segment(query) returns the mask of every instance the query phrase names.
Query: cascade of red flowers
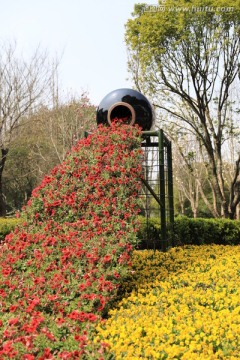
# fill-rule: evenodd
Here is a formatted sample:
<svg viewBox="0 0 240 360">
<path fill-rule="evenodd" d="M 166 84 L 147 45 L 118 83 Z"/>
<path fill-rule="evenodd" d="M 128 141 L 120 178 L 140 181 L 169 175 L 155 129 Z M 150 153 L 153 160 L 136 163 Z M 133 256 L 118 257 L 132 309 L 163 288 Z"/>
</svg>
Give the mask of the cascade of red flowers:
<svg viewBox="0 0 240 360">
<path fill-rule="evenodd" d="M 116 297 L 119 287 L 131 264 L 131 251 L 136 243 L 137 217 L 139 205 L 137 196 L 140 186 L 141 167 L 140 163 L 141 151 L 141 133 L 139 128 L 113 122 L 111 127 L 100 126 L 92 135 L 79 141 L 60 166 L 55 167 L 52 171 L 33 192 L 32 197 L 22 212 L 23 224 L 17 227 L 14 232 L 8 235 L 0 250 L 0 359 L 85 359 L 94 358 L 101 359 L 106 344 L 94 344 L 91 340 L 94 333 L 94 323 L 103 317 Z"/>
</svg>

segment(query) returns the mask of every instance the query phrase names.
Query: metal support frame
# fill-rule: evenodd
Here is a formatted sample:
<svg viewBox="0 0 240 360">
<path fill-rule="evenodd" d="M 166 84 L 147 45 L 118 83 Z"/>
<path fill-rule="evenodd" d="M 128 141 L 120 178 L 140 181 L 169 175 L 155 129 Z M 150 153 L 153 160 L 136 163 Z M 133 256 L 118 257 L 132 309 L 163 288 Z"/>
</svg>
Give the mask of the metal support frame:
<svg viewBox="0 0 240 360">
<path fill-rule="evenodd" d="M 168 140 L 162 129 L 155 131 L 143 131 L 142 134 L 143 141 L 142 142 L 141 147 L 146 149 L 147 152 L 149 148 L 154 150 L 157 154 L 157 158 L 155 166 L 156 171 L 154 182 L 150 181 L 149 174 L 149 164 L 146 164 L 146 168 L 144 172 L 145 176 L 141 180 L 147 192 L 145 196 L 146 209 L 149 198 L 149 193 L 158 205 L 158 210 L 161 236 L 161 240 L 154 244 L 154 249 L 158 248 L 165 252 L 170 246 L 174 246 L 172 232 L 173 232 L 174 218 L 173 184 L 172 161 L 172 152 L 171 141 Z M 91 133 L 85 131 L 84 135 L 86 137 Z M 146 213 L 148 213 L 147 209 Z"/>
<path fill-rule="evenodd" d="M 152 174 L 156 179 L 149 179 L 149 169 L 152 165 L 146 164 L 145 178 L 141 180 L 147 192 L 146 197 L 146 209 L 148 200 L 149 193 L 154 198 L 159 206 L 159 216 L 161 227 L 161 241 L 155 246 L 163 251 L 166 251 L 168 247 L 174 245 L 171 234 L 173 229 L 174 219 L 173 187 L 172 162 L 172 152 L 171 143 L 165 135 L 162 129 L 155 131 L 144 131 L 142 134 L 143 139 L 141 147 L 146 149 L 144 150 L 153 149 L 157 154 L 157 159 L 150 159 L 154 164 L 155 170 L 157 167 L 157 174 Z M 149 216 L 148 211 L 146 211 L 147 216 Z"/>
</svg>

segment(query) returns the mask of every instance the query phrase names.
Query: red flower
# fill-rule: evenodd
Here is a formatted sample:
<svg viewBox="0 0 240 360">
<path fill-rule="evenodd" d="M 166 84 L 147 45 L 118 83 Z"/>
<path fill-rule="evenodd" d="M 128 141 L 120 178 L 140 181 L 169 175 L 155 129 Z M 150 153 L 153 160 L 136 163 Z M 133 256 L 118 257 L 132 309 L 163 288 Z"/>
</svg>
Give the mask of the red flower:
<svg viewBox="0 0 240 360">
<path fill-rule="evenodd" d="M 44 350 L 44 354 L 40 357 L 39 356 L 39 360 L 54 360 L 54 358 L 52 354 L 51 355 L 51 350 L 48 348 L 47 348 Z"/>
<path fill-rule="evenodd" d="M 35 356 L 30 354 L 26 354 L 24 355 L 23 356 L 23 360 L 34 360 L 35 358 Z"/>
<path fill-rule="evenodd" d="M 11 318 L 13 319 L 9 319 L 8 323 L 10 324 L 8 325 L 15 325 L 19 322 L 19 318 Z"/>
<path fill-rule="evenodd" d="M 108 254 L 104 256 L 103 259 L 103 263 L 107 263 L 111 261 L 111 256 Z"/>
<path fill-rule="evenodd" d="M 7 358 L 31 360 L 36 357 L 42 360 L 49 360 L 54 358 L 76 360 L 93 352 L 91 339 L 95 327 L 94 323 L 100 319 L 101 314 L 105 314 L 110 302 L 117 296 L 122 275 L 130 264 L 131 254 L 136 237 L 136 216 L 138 212 L 138 203 L 137 199 L 141 173 L 140 158 L 141 133 L 139 129 L 126 125 L 118 126 L 114 124 L 109 128 L 100 126 L 92 135 L 79 141 L 63 163 L 56 167 L 52 171 L 33 192 L 32 196 L 23 212 L 24 224 L 17 227 L 15 231 L 6 237 L 5 245 L 0 249 L 0 265 L 1 271 L 0 286 L 1 308 L 0 336 L 6 340 L 1 342 L 0 359 Z M 96 356 L 103 355 L 106 344 L 97 344 Z M 56 347 L 61 341 L 61 350 Z M 49 347 L 44 348 L 44 340 Z M 75 350 L 77 340 L 79 348 Z M 8 316 L 14 313 L 14 318 Z"/>
</svg>

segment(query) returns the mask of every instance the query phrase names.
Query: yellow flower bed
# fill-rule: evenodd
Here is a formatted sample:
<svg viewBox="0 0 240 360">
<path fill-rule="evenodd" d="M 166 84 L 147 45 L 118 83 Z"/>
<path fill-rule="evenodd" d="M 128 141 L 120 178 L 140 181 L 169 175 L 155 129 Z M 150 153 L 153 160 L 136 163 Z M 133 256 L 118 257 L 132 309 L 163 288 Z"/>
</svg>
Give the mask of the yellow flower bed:
<svg viewBox="0 0 240 360">
<path fill-rule="evenodd" d="M 109 359 L 184 359 L 188 360 L 205 359 L 240 359 L 240 246 L 208 246 L 199 247 L 189 246 L 181 248 L 173 248 L 168 253 L 155 252 L 148 250 L 134 252 L 133 261 L 134 272 L 125 287 L 126 295 L 114 310 L 110 311 L 109 318 L 98 326 L 98 336 L 95 341 L 103 341 L 109 343 Z M 128 293 L 133 288 L 132 292 Z"/>
</svg>

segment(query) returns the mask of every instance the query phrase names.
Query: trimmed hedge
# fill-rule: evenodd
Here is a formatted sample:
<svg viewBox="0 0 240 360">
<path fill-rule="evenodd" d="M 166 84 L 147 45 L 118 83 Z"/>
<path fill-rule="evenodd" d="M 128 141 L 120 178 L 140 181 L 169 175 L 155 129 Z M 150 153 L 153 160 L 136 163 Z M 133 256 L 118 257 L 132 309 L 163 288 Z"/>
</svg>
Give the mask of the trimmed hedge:
<svg viewBox="0 0 240 360">
<path fill-rule="evenodd" d="M 186 245 L 219 244 L 228 245 L 233 245 L 240 244 L 240 220 L 218 219 L 206 219 L 200 218 L 194 219 L 183 216 L 179 216 L 175 218 L 174 227 L 174 233 L 169 235 L 169 244 L 173 243 L 177 246 Z M 161 230 L 159 218 L 151 218 L 147 221 L 144 217 L 140 217 L 141 226 L 138 234 L 139 244 L 139 248 L 152 248 L 152 243 L 161 240 Z"/>
<path fill-rule="evenodd" d="M 193 219 L 182 216 L 175 219 L 174 229 L 175 241 L 176 245 L 182 245 L 189 244 L 194 245 L 211 244 L 234 245 L 240 244 L 240 221 L 236 220 L 224 219 L 205 219 L 201 218 Z"/>
<path fill-rule="evenodd" d="M 14 229 L 22 220 L 15 218 L 6 218 L 2 217 L 4 218 L 0 218 L 0 243 L 4 240 L 5 236 L 9 234 L 10 232 L 14 230 Z"/>
</svg>

